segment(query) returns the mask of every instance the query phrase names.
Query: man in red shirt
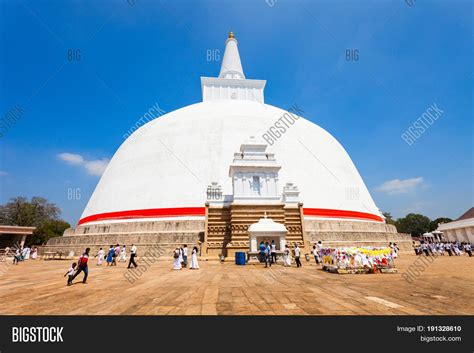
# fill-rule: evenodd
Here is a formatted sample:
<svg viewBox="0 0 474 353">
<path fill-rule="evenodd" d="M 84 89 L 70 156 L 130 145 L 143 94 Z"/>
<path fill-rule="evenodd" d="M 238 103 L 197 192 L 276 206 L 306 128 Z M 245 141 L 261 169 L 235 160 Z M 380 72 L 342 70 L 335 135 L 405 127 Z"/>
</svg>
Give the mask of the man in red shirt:
<svg viewBox="0 0 474 353">
<path fill-rule="evenodd" d="M 78 261 L 78 265 L 77 270 L 73 277 L 71 281 L 72 282 L 76 276 L 78 276 L 80 272 L 84 272 L 83 284 L 84 283 L 85 284 L 87 280 L 88 274 L 88 260 L 89 256 L 90 248 L 86 248 L 85 252 L 81 256 Z"/>
</svg>

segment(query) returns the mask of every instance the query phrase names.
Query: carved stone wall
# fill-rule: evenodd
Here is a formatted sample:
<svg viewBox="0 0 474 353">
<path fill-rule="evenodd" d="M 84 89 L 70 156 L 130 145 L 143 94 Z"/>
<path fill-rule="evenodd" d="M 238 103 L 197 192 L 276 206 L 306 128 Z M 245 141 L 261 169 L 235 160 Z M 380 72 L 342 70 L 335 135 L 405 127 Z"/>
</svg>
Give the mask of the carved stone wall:
<svg viewBox="0 0 474 353">
<path fill-rule="evenodd" d="M 92 254 L 96 253 L 101 246 L 105 251 L 111 245 L 119 244 L 129 246 L 134 243 L 137 246 L 139 253 L 145 251 L 148 246 L 155 244 L 159 244 L 171 250 L 180 245 L 186 244 L 190 247 L 204 241 L 204 220 L 166 220 L 164 221 L 138 222 L 120 222 L 109 224 L 100 224 L 79 226 L 75 229 L 68 229 L 62 237 L 56 237 L 49 240 L 46 246 L 42 248 L 42 251 L 57 251 L 68 252 L 72 250 L 77 254 L 83 252 L 86 247 L 90 247 Z"/>
<path fill-rule="evenodd" d="M 375 222 L 346 221 L 334 220 L 325 220 L 305 219 L 305 225 L 306 235 L 309 242 L 314 243 L 322 240 L 323 246 L 333 247 L 348 246 L 386 246 L 391 242 L 397 243 L 401 250 L 408 251 L 412 249 L 412 239 L 409 234 L 397 233 L 395 226 L 387 224 Z"/>
</svg>

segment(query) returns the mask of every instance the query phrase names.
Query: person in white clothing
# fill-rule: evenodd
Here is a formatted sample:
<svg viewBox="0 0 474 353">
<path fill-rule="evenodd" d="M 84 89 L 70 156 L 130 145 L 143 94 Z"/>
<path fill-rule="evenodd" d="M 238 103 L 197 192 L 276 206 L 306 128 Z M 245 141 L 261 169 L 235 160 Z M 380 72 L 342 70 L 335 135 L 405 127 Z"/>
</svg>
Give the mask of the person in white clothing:
<svg viewBox="0 0 474 353">
<path fill-rule="evenodd" d="M 126 246 L 124 245 L 120 251 L 120 257 L 119 262 L 126 262 Z"/>
<path fill-rule="evenodd" d="M 75 270 L 77 263 L 74 262 L 64 276 L 68 276 L 67 285 L 70 286 L 72 285 L 72 281 L 74 277 L 75 271 Z"/>
<path fill-rule="evenodd" d="M 272 240 L 271 245 L 271 254 L 270 252 L 271 258 L 271 263 L 272 263 L 276 264 L 277 260 L 276 251 L 276 247 L 275 240 Z"/>
<path fill-rule="evenodd" d="M 319 254 L 316 246 L 313 246 L 313 249 L 311 251 L 314 257 L 316 264 L 317 266 L 319 263 Z"/>
<path fill-rule="evenodd" d="M 456 256 L 460 256 L 462 254 L 457 244 L 456 243 L 453 247 L 454 252 Z"/>
<path fill-rule="evenodd" d="M 102 261 L 103 261 L 105 253 L 103 249 L 101 248 L 100 248 L 96 256 L 97 256 L 97 266 L 101 266 L 102 265 Z"/>
<path fill-rule="evenodd" d="M 195 245 L 192 251 L 191 264 L 190 269 L 199 269 L 198 258 L 198 249 Z"/>
<path fill-rule="evenodd" d="M 394 245 L 393 251 L 394 249 L 393 258 L 397 258 L 398 256 L 399 249 L 396 243 L 392 244 Z"/>
<path fill-rule="evenodd" d="M 288 246 L 289 245 L 285 245 L 284 254 L 284 266 L 286 267 L 290 267 L 291 265 L 292 260 L 291 259 L 291 252 Z"/>
<path fill-rule="evenodd" d="M 316 248 L 318 252 L 319 256 L 321 256 L 322 244 L 321 240 L 316 244 Z"/>
<path fill-rule="evenodd" d="M 181 270 L 182 267 L 181 266 L 182 258 L 181 253 L 181 249 L 177 248 L 174 250 L 173 257 L 173 270 Z"/>
<path fill-rule="evenodd" d="M 301 251 L 297 243 L 295 243 L 295 249 L 294 247 L 295 256 L 295 260 L 297 267 L 301 267 L 302 265 L 300 259 Z"/>
<path fill-rule="evenodd" d="M 30 249 L 29 247 L 25 247 L 23 250 L 23 254 L 22 252 L 23 258 L 24 260 L 28 260 L 30 256 Z"/>
</svg>

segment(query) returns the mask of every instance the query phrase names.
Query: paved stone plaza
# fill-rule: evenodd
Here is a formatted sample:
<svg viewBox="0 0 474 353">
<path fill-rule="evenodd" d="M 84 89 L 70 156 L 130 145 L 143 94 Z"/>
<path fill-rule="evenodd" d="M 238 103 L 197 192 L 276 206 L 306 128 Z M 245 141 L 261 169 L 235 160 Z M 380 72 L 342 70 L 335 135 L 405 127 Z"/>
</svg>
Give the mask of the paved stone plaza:
<svg viewBox="0 0 474 353">
<path fill-rule="evenodd" d="M 275 266 L 270 270 L 260 265 L 237 266 L 232 263 L 200 262 L 201 270 L 171 271 L 172 260 L 156 262 L 132 285 L 122 276 L 127 271 L 123 263 L 115 267 L 97 267 L 92 258 L 88 284 L 81 284 L 81 274 L 72 286 L 67 288 L 64 274 L 72 261 L 54 261 L 31 260 L 16 266 L 2 261 L 0 279 L 0 314 L 17 315 L 178 315 L 387 315 L 395 314 L 426 315 L 474 315 L 474 257 L 437 257 L 413 284 L 409 284 L 402 278 L 401 273 L 417 259 L 413 254 L 403 254 L 396 263 L 400 274 L 342 275 L 324 273 L 313 263 L 303 263 L 303 268 Z"/>
</svg>

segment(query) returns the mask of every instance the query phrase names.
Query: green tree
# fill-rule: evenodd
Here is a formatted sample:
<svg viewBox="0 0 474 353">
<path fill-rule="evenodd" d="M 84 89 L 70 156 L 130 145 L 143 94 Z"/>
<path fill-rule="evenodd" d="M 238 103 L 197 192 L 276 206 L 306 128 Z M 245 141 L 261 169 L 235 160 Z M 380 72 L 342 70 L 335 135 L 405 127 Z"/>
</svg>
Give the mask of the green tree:
<svg viewBox="0 0 474 353">
<path fill-rule="evenodd" d="M 30 201 L 24 197 L 11 198 L 8 203 L 0 206 L 0 224 L 7 225 L 37 227 L 32 236 L 28 237 L 26 243 L 29 245 L 39 245 L 44 243 L 52 237 L 63 235 L 64 230 L 70 227 L 68 223 L 60 219 L 60 209 L 54 203 L 50 203 L 47 199 L 40 197 L 32 197 Z"/>
<path fill-rule="evenodd" d="M 39 245 L 46 244 L 48 240 L 54 237 L 62 236 L 66 229 L 70 228 L 70 224 L 62 220 L 48 220 L 40 226 L 36 228 L 32 236 L 28 237 L 26 244 L 29 245 Z"/>
<path fill-rule="evenodd" d="M 385 218 L 386 223 L 388 224 L 395 225 L 396 223 L 396 222 L 393 218 L 390 212 L 382 212 L 382 213 Z"/>
<path fill-rule="evenodd" d="M 438 218 L 430 222 L 429 229 L 430 232 L 435 230 L 438 228 L 438 224 L 452 222 L 452 219 L 448 218 L 446 218 L 440 217 L 442 218 Z"/>
<path fill-rule="evenodd" d="M 37 227 L 43 224 L 45 221 L 53 219 L 59 219 L 60 209 L 54 204 L 48 202 L 45 198 L 39 197 L 33 197 L 30 202 L 26 197 L 17 197 L 11 199 L 8 203 L 0 207 L 0 223 L 5 225 L 28 226 L 33 226 Z"/>
<path fill-rule="evenodd" d="M 395 224 L 398 232 L 411 234 L 413 236 L 420 236 L 426 232 L 430 230 L 430 224 L 431 220 L 427 217 L 423 215 L 419 214 L 410 213 L 406 217 L 398 219 Z"/>
</svg>

